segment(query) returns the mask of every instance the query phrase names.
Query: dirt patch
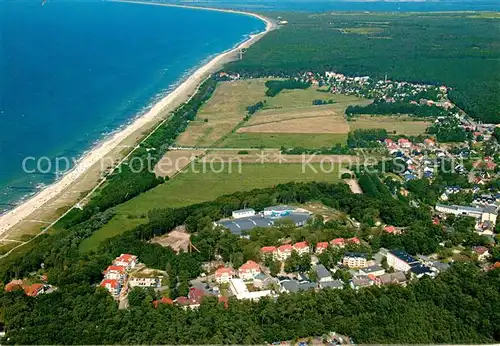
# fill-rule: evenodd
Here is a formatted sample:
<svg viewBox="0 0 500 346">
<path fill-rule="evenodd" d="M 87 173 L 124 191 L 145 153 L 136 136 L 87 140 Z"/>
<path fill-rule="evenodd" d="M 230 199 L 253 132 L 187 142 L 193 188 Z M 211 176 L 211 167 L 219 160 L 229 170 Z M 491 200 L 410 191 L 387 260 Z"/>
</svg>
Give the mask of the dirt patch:
<svg viewBox="0 0 500 346">
<path fill-rule="evenodd" d="M 156 243 L 164 247 L 169 247 L 173 249 L 177 254 L 181 250 L 188 252 L 190 245 L 190 234 L 185 231 L 185 226 L 178 226 L 168 234 L 158 237 L 153 238 L 150 242 L 152 243 Z"/>
<path fill-rule="evenodd" d="M 345 134 L 349 132 L 349 126 L 343 118 L 330 116 L 324 116 L 320 117 L 314 117 L 300 118 L 269 123 L 246 127 L 241 128 L 236 131 L 239 133 L 243 133 L 247 132 L 252 133 L 294 133 L 309 134 L 320 133 L 341 134 Z"/>
<path fill-rule="evenodd" d="M 354 194 L 362 194 L 363 192 L 356 179 L 346 179 L 345 181 L 349 186 L 351 190 Z"/>
<path fill-rule="evenodd" d="M 159 161 L 155 167 L 154 171 L 157 177 L 170 177 L 174 175 L 188 165 L 192 161 L 204 153 L 204 150 L 171 150 L 166 153 Z"/>
</svg>

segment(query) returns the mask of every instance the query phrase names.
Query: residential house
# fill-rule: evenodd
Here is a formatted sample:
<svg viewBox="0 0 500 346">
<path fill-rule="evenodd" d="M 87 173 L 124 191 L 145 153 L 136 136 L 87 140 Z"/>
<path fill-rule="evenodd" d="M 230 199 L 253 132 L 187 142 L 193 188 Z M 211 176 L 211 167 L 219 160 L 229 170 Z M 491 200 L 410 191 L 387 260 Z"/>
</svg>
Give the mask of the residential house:
<svg viewBox="0 0 500 346">
<path fill-rule="evenodd" d="M 328 246 L 328 242 L 321 242 L 316 244 L 316 251 L 315 249 L 316 254 L 320 254 L 327 250 Z"/>
<path fill-rule="evenodd" d="M 396 272 L 392 273 L 388 273 L 384 274 L 377 278 L 380 280 L 380 284 L 384 285 L 393 284 L 405 284 L 407 280 L 406 275 L 402 272 Z"/>
<path fill-rule="evenodd" d="M 366 254 L 362 253 L 352 252 L 346 252 L 344 255 L 342 263 L 344 264 L 342 265 L 352 268 L 362 268 L 367 266 L 367 263 Z"/>
<path fill-rule="evenodd" d="M 342 248 L 345 247 L 345 240 L 342 238 L 337 238 L 330 241 L 330 245 L 333 247 L 338 247 Z"/>
<path fill-rule="evenodd" d="M 401 232 L 402 231 L 397 228 L 393 226 L 388 225 L 384 226 L 384 230 L 386 233 L 393 234 L 400 234 Z"/>
<path fill-rule="evenodd" d="M 293 249 L 292 245 L 288 244 L 284 245 L 282 245 L 277 248 L 277 253 L 276 258 L 281 261 L 284 261 L 291 256 Z"/>
<path fill-rule="evenodd" d="M 121 283 L 119 280 L 115 279 L 105 279 L 101 281 L 100 286 L 108 290 L 113 297 L 118 297 L 120 293 L 121 289 Z"/>
<path fill-rule="evenodd" d="M 216 282 L 220 284 L 223 283 L 229 283 L 229 280 L 233 278 L 233 270 L 230 268 L 222 267 L 218 269 L 217 269 L 215 273 L 215 278 Z"/>
<path fill-rule="evenodd" d="M 262 273 L 259 273 L 254 277 L 253 286 L 257 288 L 262 289 L 267 287 L 271 284 L 271 280 L 272 281 L 270 277 Z"/>
<path fill-rule="evenodd" d="M 404 138 L 400 138 L 399 140 L 398 138 L 398 145 L 402 148 L 409 148 L 413 145 L 412 144 L 409 140 Z"/>
<path fill-rule="evenodd" d="M 261 272 L 259 265 L 255 262 L 251 260 L 249 260 L 239 268 L 238 274 L 241 279 L 246 280 L 253 280 L 255 276 Z"/>
<path fill-rule="evenodd" d="M 262 247 L 260 251 L 262 259 L 266 259 L 264 258 L 269 257 L 276 258 L 277 256 L 277 248 L 274 246 L 264 246 L 266 247 Z"/>
<path fill-rule="evenodd" d="M 367 287 L 371 286 L 375 284 L 375 282 L 366 276 L 356 276 L 351 279 L 350 284 L 351 288 L 355 289 L 356 290 L 360 288 Z"/>
<path fill-rule="evenodd" d="M 118 280 L 122 281 L 126 279 L 127 275 L 125 266 L 117 265 L 111 265 L 103 272 L 105 280 L 106 279 Z"/>
<path fill-rule="evenodd" d="M 294 293 L 302 291 L 306 291 L 313 290 L 316 286 L 316 284 L 308 281 L 300 281 L 291 279 L 287 279 L 289 280 L 280 281 L 280 292 L 285 293 Z"/>
<path fill-rule="evenodd" d="M 300 255 L 302 255 L 310 252 L 310 249 L 306 241 L 302 242 L 299 242 L 294 244 L 293 246 L 293 250 L 294 250 Z"/>
<path fill-rule="evenodd" d="M 356 244 L 358 245 L 362 242 L 356 237 L 351 237 L 353 238 L 349 238 L 347 241 L 350 243 Z"/>
<path fill-rule="evenodd" d="M 202 290 L 197 288 L 191 287 L 190 289 L 187 297 L 180 297 L 176 298 L 175 302 L 180 305 L 184 307 L 184 309 L 190 308 L 193 309 L 198 308 L 201 304 L 202 301 L 205 296 L 205 292 Z"/>
<path fill-rule="evenodd" d="M 371 265 L 373 266 L 366 267 L 359 270 L 360 275 L 368 276 L 370 274 L 376 277 L 383 275 L 385 273 L 385 269 L 380 266 L 376 265 Z"/>
<path fill-rule="evenodd" d="M 156 309 L 160 304 L 164 304 L 173 305 L 174 301 L 171 299 L 166 297 L 162 297 L 161 299 L 153 301 L 153 304 Z"/>
<path fill-rule="evenodd" d="M 488 248 L 487 248 L 483 246 L 474 246 L 472 250 L 476 253 L 479 261 L 485 261 L 490 255 Z"/>
<path fill-rule="evenodd" d="M 317 281 L 321 283 L 321 282 L 325 282 L 332 281 L 333 279 L 330 272 L 329 272 L 323 264 L 317 264 L 314 268 L 317 277 Z"/>
<path fill-rule="evenodd" d="M 322 289 L 328 288 L 337 289 L 342 289 L 344 285 L 344 283 L 340 280 L 332 280 L 330 281 L 320 282 L 319 284 L 319 288 Z"/>
<path fill-rule="evenodd" d="M 120 256 L 116 258 L 113 262 L 113 264 L 117 266 L 121 266 L 125 267 L 127 271 L 134 269 L 138 262 L 137 260 L 137 256 L 128 254 L 121 254 Z"/>
<path fill-rule="evenodd" d="M 411 266 L 410 272 L 413 277 L 421 278 L 422 277 L 425 275 L 431 276 L 431 277 L 435 276 L 435 272 L 434 272 L 428 267 L 420 263 L 416 263 Z"/>
</svg>

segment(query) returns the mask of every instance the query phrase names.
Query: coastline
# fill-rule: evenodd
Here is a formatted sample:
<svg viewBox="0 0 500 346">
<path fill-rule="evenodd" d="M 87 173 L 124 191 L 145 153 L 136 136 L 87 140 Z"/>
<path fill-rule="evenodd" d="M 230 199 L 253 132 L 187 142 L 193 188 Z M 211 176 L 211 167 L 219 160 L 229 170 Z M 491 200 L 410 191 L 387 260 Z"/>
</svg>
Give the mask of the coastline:
<svg viewBox="0 0 500 346">
<path fill-rule="evenodd" d="M 257 34 L 251 35 L 245 40 L 234 47 L 211 58 L 178 84 L 173 90 L 158 101 L 146 112 L 115 132 L 82 155 L 76 166 L 60 178 L 14 208 L 0 216 L 0 241 L 9 241 L 8 236 L 11 231 L 28 219 L 31 215 L 44 209 L 50 210 L 49 204 L 59 199 L 69 199 L 63 194 L 80 192 L 80 196 L 67 203 L 64 213 L 57 215 L 52 211 L 53 220 L 39 221 L 47 225 L 29 240 L 24 242 L 10 250 L 0 258 L 4 257 L 17 248 L 30 241 L 48 230 L 71 210 L 91 196 L 106 180 L 102 176 L 101 163 L 105 159 L 113 159 L 112 167 L 116 167 L 128 159 L 135 149 L 168 119 L 168 113 L 189 100 L 196 92 L 201 83 L 213 73 L 220 69 L 227 63 L 236 59 L 238 50 L 247 48 L 269 32 L 276 28 L 276 24 L 269 18 L 250 12 L 202 7 L 156 3 L 140 1 L 118 0 L 110 0 L 114 2 L 120 2 L 149 5 L 176 7 L 232 13 L 254 17 L 259 19 L 266 23 L 265 30 Z M 94 186 L 82 196 L 81 191 L 68 191 L 87 175 L 94 176 L 85 178 L 95 181 Z M 126 147 L 133 149 L 124 154 L 122 149 Z M 62 209 L 54 207 L 52 209 Z"/>
</svg>

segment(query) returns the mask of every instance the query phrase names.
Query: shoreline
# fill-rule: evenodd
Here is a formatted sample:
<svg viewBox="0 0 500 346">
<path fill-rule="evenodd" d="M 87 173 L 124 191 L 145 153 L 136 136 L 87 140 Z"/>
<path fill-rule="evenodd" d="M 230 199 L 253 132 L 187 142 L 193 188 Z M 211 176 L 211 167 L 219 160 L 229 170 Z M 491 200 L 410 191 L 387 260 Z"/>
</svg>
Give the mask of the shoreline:
<svg viewBox="0 0 500 346">
<path fill-rule="evenodd" d="M 169 118 L 168 113 L 174 110 L 182 104 L 188 101 L 196 92 L 201 83 L 212 74 L 220 69 L 227 63 L 236 59 L 235 55 L 240 49 L 247 48 L 278 26 L 272 20 L 261 15 L 249 12 L 213 8 L 182 5 L 164 4 L 151 2 L 127 0 L 109 0 L 116 2 L 158 6 L 175 7 L 231 13 L 250 16 L 262 20 L 266 25 L 265 30 L 256 34 L 249 34 L 245 40 L 235 44 L 235 46 L 213 57 L 208 57 L 206 63 L 193 67 L 194 71 L 185 78 L 180 80 L 174 89 L 154 104 L 148 111 L 124 124 L 123 128 L 119 128 L 114 132 L 84 153 L 75 166 L 60 178 L 44 188 L 14 208 L 0 215 L 0 241 L 7 239 L 9 231 L 24 221 L 32 214 L 59 197 L 69 188 L 75 184 L 116 149 L 120 148 L 122 143 L 135 137 L 139 136 L 138 140 L 134 140 L 130 151 L 119 158 L 119 162 L 112 166 L 117 167 L 129 157 L 141 143 Z M 70 211 L 91 196 L 107 179 L 97 176 L 97 181 L 91 191 L 79 198 L 73 203 L 68 204 L 69 209 L 45 227 L 27 242 L 32 240 L 49 229 Z M 136 133 L 147 127 L 142 136 Z M 16 246 L 0 258 L 4 257 L 17 248 Z"/>
</svg>

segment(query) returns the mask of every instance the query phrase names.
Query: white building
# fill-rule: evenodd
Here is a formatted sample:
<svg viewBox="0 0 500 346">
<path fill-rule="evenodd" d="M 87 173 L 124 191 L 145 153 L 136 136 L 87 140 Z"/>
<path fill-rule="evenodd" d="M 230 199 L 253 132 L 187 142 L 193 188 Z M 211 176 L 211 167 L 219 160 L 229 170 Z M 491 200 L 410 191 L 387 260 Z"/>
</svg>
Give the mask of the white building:
<svg viewBox="0 0 500 346">
<path fill-rule="evenodd" d="M 462 215 L 472 217 L 479 219 L 483 222 L 485 221 L 489 221 L 495 224 L 497 217 L 497 208 L 493 206 L 480 207 L 476 207 L 453 205 L 449 205 L 437 204 L 435 209 L 439 212 L 447 214 L 452 214 L 457 216 Z"/>
<path fill-rule="evenodd" d="M 247 287 L 245 283 L 242 279 L 236 278 L 230 279 L 230 288 L 231 292 L 235 295 L 237 299 L 243 299 L 258 300 L 263 297 L 271 295 L 271 290 L 258 291 L 250 292 Z"/>
<path fill-rule="evenodd" d="M 138 262 L 137 257 L 138 256 L 127 254 L 121 254 L 120 256 L 116 258 L 113 262 L 113 264 L 117 266 L 121 266 L 125 267 L 127 271 L 134 269 Z"/>
<path fill-rule="evenodd" d="M 362 268 L 367 266 L 366 254 L 350 252 L 346 252 L 343 258 L 343 265 L 352 268 Z"/>
<path fill-rule="evenodd" d="M 103 272 L 104 276 L 105 279 L 116 280 L 122 281 L 126 279 L 127 275 L 126 271 L 126 267 L 122 266 L 115 265 L 111 265 Z"/>
<path fill-rule="evenodd" d="M 256 213 L 257 212 L 253 209 L 249 208 L 246 209 L 236 210 L 232 212 L 232 217 L 235 219 L 241 218 L 254 216 Z"/>
<path fill-rule="evenodd" d="M 246 280 L 253 280 L 254 277 L 261 272 L 259 265 L 255 262 L 251 260 L 249 260 L 239 268 L 238 274 L 241 279 Z"/>
<path fill-rule="evenodd" d="M 217 283 L 229 283 L 230 279 L 234 278 L 233 277 L 233 271 L 231 268 L 227 268 L 224 267 L 217 269 L 215 273 L 215 279 Z"/>
<path fill-rule="evenodd" d="M 113 279 L 105 279 L 101 282 L 100 286 L 108 290 L 114 298 L 118 297 L 120 293 L 121 289 L 121 284 L 119 280 Z"/>
<path fill-rule="evenodd" d="M 161 278 L 157 277 L 131 277 L 128 282 L 130 288 L 137 287 L 150 287 L 157 288 L 161 286 Z"/>
<path fill-rule="evenodd" d="M 388 266 L 393 268 L 397 271 L 408 272 L 413 267 L 410 265 L 414 264 L 419 263 L 418 261 L 407 253 L 403 251 L 389 251 L 386 257 Z"/>
</svg>

